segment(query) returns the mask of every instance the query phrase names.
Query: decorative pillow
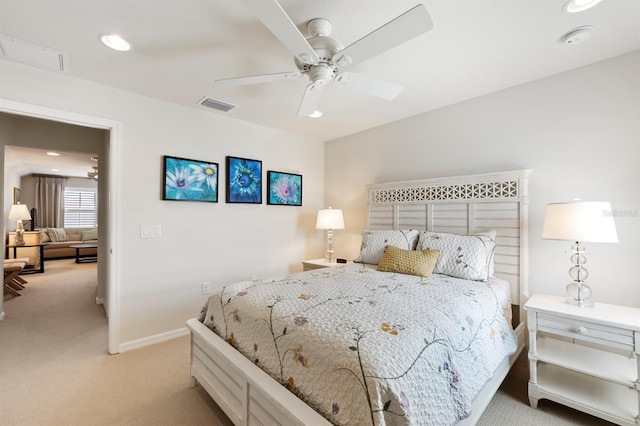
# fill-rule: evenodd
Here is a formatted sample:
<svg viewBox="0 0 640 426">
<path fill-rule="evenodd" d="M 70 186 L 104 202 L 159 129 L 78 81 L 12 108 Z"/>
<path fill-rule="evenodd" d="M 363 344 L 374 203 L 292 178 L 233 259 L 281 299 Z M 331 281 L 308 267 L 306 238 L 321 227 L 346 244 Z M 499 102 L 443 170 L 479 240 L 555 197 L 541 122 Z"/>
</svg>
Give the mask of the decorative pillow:
<svg viewBox="0 0 640 426">
<path fill-rule="evenodd" d="M 493 273 L 493 256 L 496 245 L 495 238 L 495 231 L 488 232 L 475 235 L 458 235 L 454 234 L 423 231 L 419 236 L 417 250 L 438 250 L 440 254 L 434 272 L 460 278 L 486 282 Z"/>
<path fill-rule="evenodd" d="M 377 267 L 377 271 L 388 272 L 393 272 L 410 275 L 414 275 L 424 277 L 429 277 L 432 273 L 435 267 L 439 254 L 437 250 L 425 250 L 421 251 L 413 250 L 404 250 L 390 245 L 385 248 L 383 256 Z"/>
<path fill-rule="evenodd" d="M 64 228 L 46 228 L 49 238 L 51 242 L 61 242 L 68 241 L 68 237 Z"/>
<path fill-rule="evenodd" d="M 86 241 L 97 240 L 98 238 L 98 234 L 97 229 L 91 229 L 93 230 L 82 231 L 81 234 L 81 239 L 82 241 Z"/>
<path fill-rule="evenodd" d="M 50 242 L 49 234 L 48 233 L 46 229 L 42 229 L 38 232 L 40 232 L 40 242 L 42 243 L 46 243 Z"/>
<path fill-rule="evenodd" d="M 380 261 L 388 244 L 403 249 L 414 250 L 418 235 L 418 230 L 364 230 L 362 236 L 362 243 L 360 253 L 354 262 L 360 263 L 373 264 L 377 265 Z"/>
</svg>

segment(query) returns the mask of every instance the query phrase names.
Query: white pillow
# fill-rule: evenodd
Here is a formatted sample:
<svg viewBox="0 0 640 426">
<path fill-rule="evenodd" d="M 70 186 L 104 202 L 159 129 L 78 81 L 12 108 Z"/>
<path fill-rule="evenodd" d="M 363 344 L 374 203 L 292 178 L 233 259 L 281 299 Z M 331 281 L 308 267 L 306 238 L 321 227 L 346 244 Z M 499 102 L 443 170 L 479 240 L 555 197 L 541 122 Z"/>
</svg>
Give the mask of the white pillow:
<svg viewBox="0 0 640 426">
<path fill-rule="evenodd" d="M 377 265 L 381 260 L 387 245 L 391 245 L 395 247 L 407 250 L 414 250 L 416 243 L 419 231 L 415 230 L 364 230 L 362 236 L 361 252 L 353 262 L 371 264 Z"/>
<path fill-rule="evenodd" d="M 493 258 L 496 245 L 495 238 L 496 232 L 492 231 L 480 233 L 475 235 L 461 235 L 437 232 L 422 231 L 418 239 L 417 250 L 438 250 L 440 254 L 434 272 L 460 278 L 481 281 L 487 281 L 489 277 L 493 275 Z"/>
</svg>

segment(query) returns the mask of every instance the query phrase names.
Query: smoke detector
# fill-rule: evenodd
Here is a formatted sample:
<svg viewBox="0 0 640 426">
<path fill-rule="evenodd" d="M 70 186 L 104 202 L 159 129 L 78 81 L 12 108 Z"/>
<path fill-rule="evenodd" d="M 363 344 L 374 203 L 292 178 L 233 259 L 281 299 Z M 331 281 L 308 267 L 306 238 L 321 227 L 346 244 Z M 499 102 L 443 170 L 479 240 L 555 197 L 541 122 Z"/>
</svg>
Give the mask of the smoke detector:
<svg viewBox="0 0 640 426">
<path fill-rule="evenodd" d="M 590 37 L 592 33 L 594 28 L 591 26 L 587 25 L 585 26 L 577 27 L 564 34 L 561 39 L 564 44 L 570 45 L 574 44 L 578 44 L 584 41 Z"/>
</svg>

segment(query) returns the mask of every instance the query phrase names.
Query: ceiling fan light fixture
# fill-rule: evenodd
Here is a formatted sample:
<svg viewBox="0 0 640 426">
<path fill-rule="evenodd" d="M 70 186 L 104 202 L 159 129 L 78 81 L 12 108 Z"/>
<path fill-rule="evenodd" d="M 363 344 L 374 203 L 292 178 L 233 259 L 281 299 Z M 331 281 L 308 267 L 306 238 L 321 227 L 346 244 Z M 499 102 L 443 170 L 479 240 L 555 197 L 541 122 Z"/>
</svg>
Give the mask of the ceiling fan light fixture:
<svg viewBox="0 0 640 426">
<path fill-rule="evenodd" d="M 602 0 L 569 0 L 564 4 L 563 9 L 564 11 L 570 13 L 576 13 L 581 12 L 597 5 Z"/>
<path fill-rule="evenodd" d="M 132 47 L 130 43 L 120 36 L 116 34 L 100 34 L 98 37 L 101 42 L 106 46 L 114 50 L 123 52 L 128 51 L 132 49 Z"/>
<path fill-rule="evenodd" d="M 98 181 L 98 166 L 92 166 L 93 170 L 93 171 L 87 173 L 87 177 L 92 180 L 94 181 Z"/>
<path fill-rule="evenodd" d="M 318 118 L 322 117 L 323 114 L 322 111 L 316 110 L 309 114 L 310 119 L 311 118 Z"/>
<path fill-rule="evenodd" d="M 311 81 L 317 85 L 325 85 L 331 81 L 334 76 L 334 72 L 332 68 L 326 65 L 322 64 L 320 65 L 312 66 L 309 72 L 309 77 Z"/>
</svg>

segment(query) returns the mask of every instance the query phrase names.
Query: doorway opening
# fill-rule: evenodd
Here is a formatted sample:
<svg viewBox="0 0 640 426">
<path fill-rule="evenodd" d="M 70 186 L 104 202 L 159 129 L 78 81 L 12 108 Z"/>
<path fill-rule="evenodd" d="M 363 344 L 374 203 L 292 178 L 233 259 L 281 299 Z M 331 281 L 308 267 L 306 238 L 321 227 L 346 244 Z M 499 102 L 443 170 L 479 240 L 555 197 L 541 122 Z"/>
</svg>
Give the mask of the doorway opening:
<svg viewBox="0 0 640 426">
<path fill-rule="evenodd" d="M 81 129 L 102 129 L 103 137 L 99 148 L 91 151 L 98 151 L 100 176 L 98 183 L 99 208 L 98 219 L 98 288 L 102 290 L 105 311 L 108 318 L 108 352 L 112 354 L 119 353 L 119 321 L 120 303 L 118 246 L 117 239 L 117 212 L 119 204 L 117 186 L 117 156 L 120 144 L 120 123 L 110 120 L 33 105 L 0 99 L 0 115 L 10 118 L 43 120 L 45 122 L 75 126 Z M 7 199 L 7 189 L 4 180 L 4 144 L 11 145 L 8 141 L 2 140 L 3 172 L 0 177 L 2 181 L 1 188 L 3 199 Z M 5 316 L 4 304 L 0 298 L 0 320 Z M 46 144 L 46 138 L 42 138 L 42 144 Z M 47 149 L 44 145 L 40 148 Z"/>
</svg>

